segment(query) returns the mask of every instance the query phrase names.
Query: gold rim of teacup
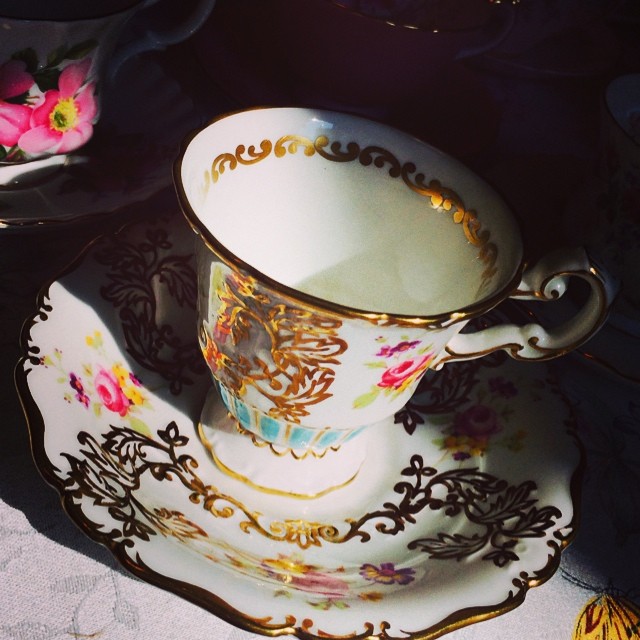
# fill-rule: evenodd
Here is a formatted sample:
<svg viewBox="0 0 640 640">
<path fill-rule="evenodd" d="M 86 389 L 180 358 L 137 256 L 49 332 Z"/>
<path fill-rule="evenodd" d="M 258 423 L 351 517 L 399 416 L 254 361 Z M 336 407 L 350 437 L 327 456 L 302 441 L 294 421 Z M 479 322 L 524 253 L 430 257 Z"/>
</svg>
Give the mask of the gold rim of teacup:
<svg viewBox="0 0 640 640">
<path fill-rule="evenodd" d="M 209 231 L 191 206 L 182 183 L 182 168 L 184 157 L 191 142 L 202 132 L 212 125 L 233 116 L 253 111 L 284 110 L 288 109 L 305 110 L 305 107 L 279 107 L 259 106 L 250 108 L 231 111 L 221 114 L 185 137 L 173 167 L 174 185 L 183 215 L 193 230 L 213 253 L 226 265 L 235 271 L 252 277 L 263 286 L 272 290 L 286 300 L 296 304 L 303 304 L 311 309 L 342 318 L 358 319 L 367 321 L 380 326 L 396 326 L 440 328 L 481 316 L 515 293 L 527 266 L 521 239 L 520 240 L 521 258 L 510 279 L 492 294 L 476 302 L 458 309 L 431 315 L 414 315 L 371 311 L 349 306 L 314 296 L 277 281 L 249 264 L 226 247 Z M 356 119 L 362 118 L 352 114 L 335 110 L 328 111 L 323 109 L 321 111 Z M 404 135 L 409 134 L 380 121 L 380 125 Z M 416 138 L 422 144 L 429 145 L 425 142 Z"/>
</svg>

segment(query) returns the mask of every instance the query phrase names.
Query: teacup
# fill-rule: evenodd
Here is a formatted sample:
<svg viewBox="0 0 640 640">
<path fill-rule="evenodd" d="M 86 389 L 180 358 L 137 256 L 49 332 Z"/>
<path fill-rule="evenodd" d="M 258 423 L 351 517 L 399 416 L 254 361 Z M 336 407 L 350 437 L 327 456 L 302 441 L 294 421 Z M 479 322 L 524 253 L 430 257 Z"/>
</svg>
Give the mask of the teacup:
<svg viewBox="0 0 640 640">
<path fill-rule="evenodd" d="M 202 351 L 225 405 L 245 434 L 237 442 L 263 444 L 282 455 L 288 448 L 298 460 L 310 452 L 329 458 L 344 453 L 339 483 L 334 474 L 318 474 L 316 493 L 349 480 L 363 461 L 363 432 L 375 437 L 375 425 L 395 414 L 410 398 L 424 373 L 454 361 L 479 357 L 500 349 L 517 359 L 538 361 L 564 354 L 590 337 L 604 321 L 612 297 L 612 285 L 581 248 L 548 256 L 530 269 L 525 264 L 519 226 L 506 204 L 495 191 L 462 164 L 412 136 L 371 120 L 336 112 L 298 108 L 264 108 L 223 115 L 187 140 L 173 174 L 184 215 L 197 234 L 198 284 L 198 334 Z M 481 317 L 507 298 L 554 300 L 563 294 L 572 275 L 588 283 L 591 295 L 574 317 L 559 327 L 501 325 L 474 332 L 460 333 L 470 320 Z M 292 473 L 268 483 L 263 477 L 274 470 L 219 442 L 216 459 L 225 468 L 259 486 L 282 490 L 300 485 L 299 477 Z M 261 481 L 256 481 L 237 465 L 260 469 Z M 203 424 L 216 422 L 204 413 Z"/>
<path fill-rule="evenodd" d="M 70 1 L 16 0 L 1 3 L 0 13 L 0 179 L 5 184 L 25 170 L 19 164 L 67 154 L 80 148 L 90 139 L 100 114 L 100 97 L 105 89 L 107 76 L 112 77 L 127 59 L 146 50 L 159 49 L 187 38 L 209 14 L 215 0 L 202 0 L 194 5 L 181 23 L 163 31 L 154 32 L 146 21 L 147 10 L 158 0 L 114 0 L 98 3 Z M 145 25 L 142 33 L 135 33 L 135 26 Z M 127 39 L 127 29 L 133 35 Z"/>
</svg>

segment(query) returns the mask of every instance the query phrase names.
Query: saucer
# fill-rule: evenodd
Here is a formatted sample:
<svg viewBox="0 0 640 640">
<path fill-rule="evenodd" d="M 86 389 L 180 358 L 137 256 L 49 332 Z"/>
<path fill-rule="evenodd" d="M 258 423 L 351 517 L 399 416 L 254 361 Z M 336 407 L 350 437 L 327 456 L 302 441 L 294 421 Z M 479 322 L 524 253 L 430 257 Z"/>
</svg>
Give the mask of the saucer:
<svg viewBox="0 0 640 640">
<path fill-rule="evenodd" d="M 42 167 L 36 162 L 16 167 L 15 172 L 25 169 L 16 177 L 17 185 L 0 186 L 0 229 L 17 229 L 55 223 L 74 221 L 115 212 L 125 206 L 143 201 L 171 184 L 171 167 L 179 145 L 185 134 L 205 121 L 192 100 L 150 55 L 140 55 L 125 64 L 115 77 L 104 98 L 101 117 L 88 144 L 59 162 Z"/>
<path fill-rule="evenodd" d="M 212 385 L 195 341 L 195 279 L 193 234 L 178 214 L 172 217 L 143 220 L 92 244 L 76 263 L 41 293 L 37 311 L 25 325 L 22 340 L 23 357 L 15 370 L 18 389 L 28 419 L 34 458 L 43 477 L 60 492 L 66 512 L 89 537 L 108 547 L 124 568 L 146 581 L 180 595 L 243 629 L 267 635 L 294 635 L 306 638 L 430 638 L 506 612 L 522 603 L 529 588 L 541 584 L 557 570 L 562 551 L 575 535 L 583 455 L 573 434 L 571 411 L 544 363 L 520 363 L 498 356 L 448 366 L 425 379 L 417 394 L 395 417 L 380 425 L 359 474 L 342 488 L 311 500 L 266 492 L 227 475 L 216 466 L 198 431 L 200 411 Z"/>
</svg>

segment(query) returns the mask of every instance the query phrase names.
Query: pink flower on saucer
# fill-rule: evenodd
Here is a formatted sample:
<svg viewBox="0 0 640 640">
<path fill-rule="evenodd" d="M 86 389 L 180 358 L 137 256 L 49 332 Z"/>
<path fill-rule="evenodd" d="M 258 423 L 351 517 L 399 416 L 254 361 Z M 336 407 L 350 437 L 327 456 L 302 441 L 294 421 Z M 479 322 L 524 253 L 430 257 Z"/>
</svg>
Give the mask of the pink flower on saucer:
<svg viewBox="0 0 640 640">
<path fill-rule="evenodd" d="M 124 417 L 130 408 L 131 402 L 124 392 L 116 376 L 103 368 L 100 369 L 94 380 L 94 385 L 97 393 L 102 403 L 107 409 Z"/>
<path fill-rule="evenodd" d="M 27 154 L 67 153 L 81 146 L 89 140 L 93 132 L 93 121 L 97 114 L 98 108 L 94 94 L 95 90 L 95 82 L 87 83 L 87 77 L 91 64 L 91 58 L 79 62 L 70 64 L 64 68 L 59 78 L 58 89 L 52 89 L 45 92 L 40 102 L 33 110 L 30 123 L 30 129 L 20 136 L 18 144 Z"/>
<path fill-rule="evenodd" d="M 426 369 L 429 363 L 433 358 L 433 353 L 406 360 L 385 370 L 382 375 L 380 381 L 377 383 L 379 387 L 397 389 L 416 378 L 422 371 Z"/>
<path fill-rule="evenodd" d="M 485 439 L 501 430 L 501 428 L 496 411 L 485 405 L 479 404 L 471 407 L 462 412 L 457 414 L 454 421 L 454 430 L 457 435 L 469 436 L 480 440 Z"/>
<path fill-rule="evenodd" d="M 26 70 L 26 63 L 19 60 L 10 60 L 0 66 L 0 144 L 9 147 L 15 146 L 23 133 L 30 128 L 31 108 L 22 104 L 13 104 L 5 100 L 20 96 L 28 92 L 34 84 L 34 79 Z"/>
<path fill-rule="evenodd" d="M 347 596 L 349 591 L 349 586 L 346 581 L 326 573 L 313 570 L 298 576 L 292 576 L 289 585 L 300 590 L 332 598 L 337 598 Z"/>
</svg>

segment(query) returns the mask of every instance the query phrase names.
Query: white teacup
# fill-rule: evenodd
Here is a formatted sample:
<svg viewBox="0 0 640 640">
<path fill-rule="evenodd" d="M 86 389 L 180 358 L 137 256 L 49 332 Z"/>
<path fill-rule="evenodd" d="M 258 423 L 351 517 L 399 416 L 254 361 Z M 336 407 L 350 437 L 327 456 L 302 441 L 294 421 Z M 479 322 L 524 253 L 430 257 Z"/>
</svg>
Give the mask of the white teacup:
<svg viewBox="0 0 640 640">
<path fill-rule="evenodd" d="M 100 95 L 105 89 L 105 80 L 114 74 L 127 59 L 144 51 L 162 48 L 182 40 L 191 35 L 210 13 L 215 0 L 199 0 L 181 22 L 163 31 L 153 31 L 145 20 L 146 11 L 159 0 L 110 0 L 98 3 L 63 0 L 52 2 L 41 0 L 7 0 L 0 7 L 0 183 L 9 183 L 15 175 L 25 171 L 19 164 L 64 155 L 81 147 L 90 139 L 100 114 Z M 145 25 L 138 34 L 133 30 L 136 26 Z M 129 27 L 134 37 L 126 38 L 126 31 Z"/>
<path fill-rule="evenodd" d="M 475 358 L 502 348 L 519 360 L 542 360 L 563 354 L 590 337 L 604 321 L 612 294 L 607 280 L 581 249 L 549 256 L 532 268 L 526 268 L 519 228 L 506 204 L 488 185 L 461 164 L 414 137 L 373 121 L 340 113 L 298 108 L 255 109 L 221 117 L 194 135 L 185 145 L 173 175 L 185 216 L 198 235 L 199 338 L 202 350 L 227 408 L 254 440 L 301 455 L 351 445 L 356 434 L 392 416 L 408 401 L 424 373 L 451 361 Z M 553 300 L 562 295 L 572 275 L 590 284 L 590 296 L 574 318 L 559 327 L 501 325 L 473 333 L 460 333 L 464 326 L 508 298 Z M 361 462 L 359 437 L 342 469 L 345 482 Z M 245 464 L 247 456 L 229 453 L 225 460 Z"/>
</svg>

